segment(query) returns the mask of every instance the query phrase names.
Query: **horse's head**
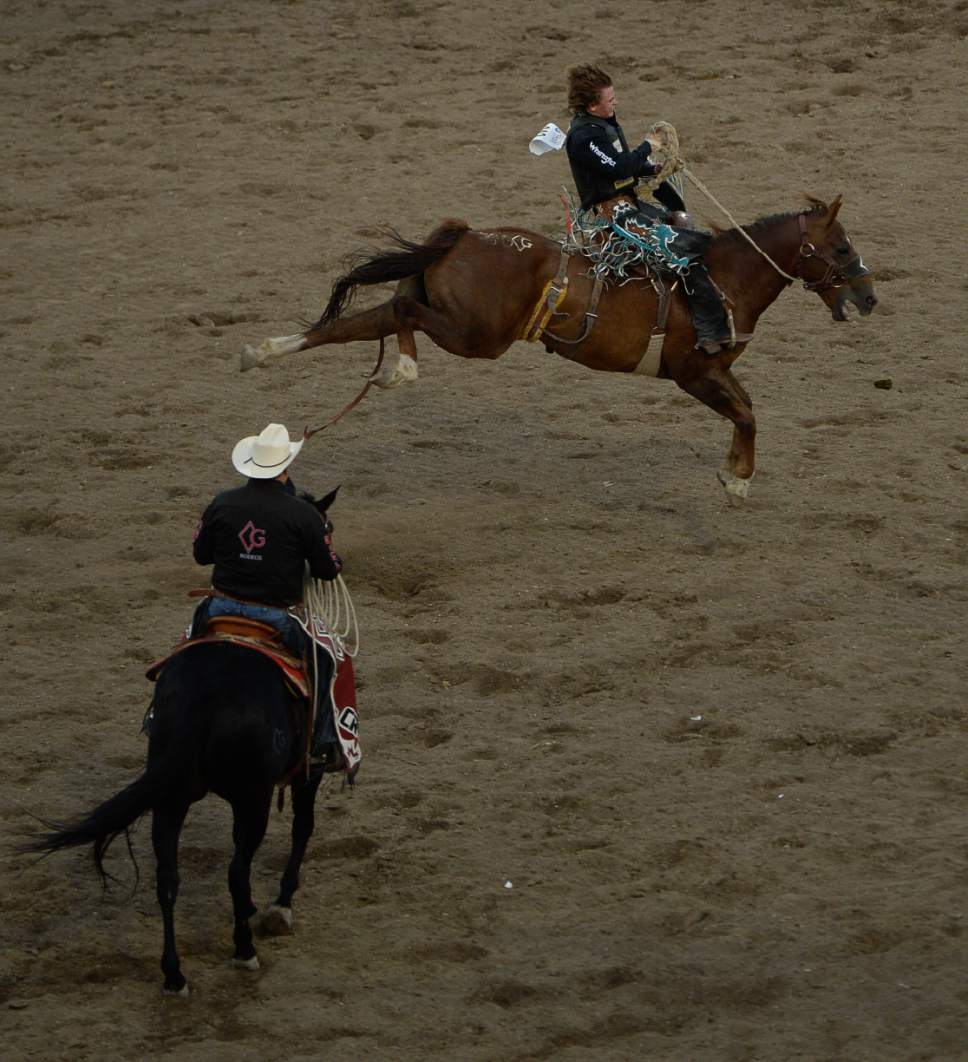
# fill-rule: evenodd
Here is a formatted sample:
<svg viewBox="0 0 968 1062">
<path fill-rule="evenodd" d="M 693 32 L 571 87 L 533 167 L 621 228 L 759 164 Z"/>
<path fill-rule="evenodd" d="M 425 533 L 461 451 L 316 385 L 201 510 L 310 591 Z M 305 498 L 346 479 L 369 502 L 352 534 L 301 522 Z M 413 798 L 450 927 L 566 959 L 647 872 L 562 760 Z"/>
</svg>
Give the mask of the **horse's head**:
<svg viewBox="0 0 968 1062">
<path fill-rule="evenodd" d="M 811 198 L 811 209 L 798 215 L 800 231 L 800 246 L 792 273 L 803 281 L 805 288 L 816 292 L 830 309 L 834 320 L 847 321 L 846 306 L 851 303 L 864 316 L 870 314 L 877 302 L 869 272 L 837 217 L 843 198 L 839 196 L 830 204 Z"/>
<path fill-rule="evenodd" d="M 815 291 L 829 307 L 835 321 L 847 321 L 847 304 L 854 306 L 865 317 L 878 303 L 878 296 L 874 293 L 869 271 L 836 217 L 843 199 L 839 196 L 829 205 L 811 197 L 811 208 L 796 216 L 800 229 L 800 245 L 793 271 L 803 282 L 803 287 L 809 291 Z"/>
</svg>

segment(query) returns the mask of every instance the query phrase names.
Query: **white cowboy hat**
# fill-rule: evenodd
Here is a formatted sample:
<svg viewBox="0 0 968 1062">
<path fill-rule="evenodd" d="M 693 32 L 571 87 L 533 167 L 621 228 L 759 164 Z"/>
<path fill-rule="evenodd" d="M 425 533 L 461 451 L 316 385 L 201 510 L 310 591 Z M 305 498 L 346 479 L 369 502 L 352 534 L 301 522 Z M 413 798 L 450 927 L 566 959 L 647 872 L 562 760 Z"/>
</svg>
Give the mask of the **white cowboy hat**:
<svg viewBox="0 0 968 1062">
<path fill-rule="evenodd" d="M 267 479 L 280 475 L 292 462 L 303 446 L 304 440 L 292 444 L 286 427 L 280 424 L 271 423 L 257 436 L 247 437 L 241 440 L 235 447 L 232 454 L 232 462 L 237 471 L 250 478 Z"/>
<path fill-rule="evenodd" d="M 565 144 L 566 134 L 554 123 L 548 123 L 532 139 L 529 144 L 529 149 L 532 154 L 540 156 L 550 151 L 559 150 Z"/>
</svg>

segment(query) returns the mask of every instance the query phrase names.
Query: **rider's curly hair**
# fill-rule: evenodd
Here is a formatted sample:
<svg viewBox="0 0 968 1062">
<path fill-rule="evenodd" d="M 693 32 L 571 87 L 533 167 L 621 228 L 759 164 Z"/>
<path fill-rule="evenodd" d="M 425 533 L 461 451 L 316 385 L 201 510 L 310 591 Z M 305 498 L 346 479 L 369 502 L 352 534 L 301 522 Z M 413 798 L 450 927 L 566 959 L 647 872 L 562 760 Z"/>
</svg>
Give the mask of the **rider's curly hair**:
<svg viewBox="0 0 968 1062">
<path fill-rule="evenodd" d="M 612 78 L 600 68 L 590 64 L 586 64 L 570 69 L 568 77 L 568 106 L 572 113 L 585 110 L 596 103 L 602 90 L 612 85 Z"/>
</svg>

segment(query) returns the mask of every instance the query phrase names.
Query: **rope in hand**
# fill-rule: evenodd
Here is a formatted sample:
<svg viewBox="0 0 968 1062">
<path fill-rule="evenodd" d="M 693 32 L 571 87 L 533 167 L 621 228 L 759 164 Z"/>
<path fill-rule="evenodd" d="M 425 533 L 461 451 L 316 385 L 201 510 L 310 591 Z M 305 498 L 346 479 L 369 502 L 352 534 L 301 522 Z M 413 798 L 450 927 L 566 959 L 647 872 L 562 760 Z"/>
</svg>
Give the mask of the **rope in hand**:
<svg viewBox="0 0 968 1062">
<path fill-rule="evenodd" d="M 793 283 L 797 279 L 785 272 L 750 236 L 724 205 L 714 196 L 700 179 L 688 169 L 679 154 L 679 142 L 677 132 L 669 122 L 657 121 L 648 132 L 648 139 L 658 144 L 657 152 L 663 160 L 659 173 L 648 179 L 649 186 L 656 186 L 679 171 L 724 214 L 739 232 L 776 271 L 785 279 Z"/>
</svg>

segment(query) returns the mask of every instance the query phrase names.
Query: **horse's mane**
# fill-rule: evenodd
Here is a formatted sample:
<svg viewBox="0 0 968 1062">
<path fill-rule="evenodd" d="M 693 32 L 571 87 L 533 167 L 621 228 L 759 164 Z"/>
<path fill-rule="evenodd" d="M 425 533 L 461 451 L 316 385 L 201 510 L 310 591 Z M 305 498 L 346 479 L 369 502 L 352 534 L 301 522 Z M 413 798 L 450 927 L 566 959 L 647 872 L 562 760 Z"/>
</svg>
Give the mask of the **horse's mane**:
<svg viewBox="0 0 968 1062">
<path fill-rule="evenodd" d="M 755 238 L 756 234 L 772 229 L 778 224 L 798 217 L 803 214 L 807 216 L 824 212 L 827 208 L 825 203 L 808 196 L 810 207 L 805 210 L 783 212 L 761 217 L 749 224 L 743 225 L 742 229 L 751 237 Z M 747 242 L 738 228 L 724 229 L 714 223 L 710 226 L 714 234 L 714 243 L 720 246 L 734 242 Z"/>
</svg>

